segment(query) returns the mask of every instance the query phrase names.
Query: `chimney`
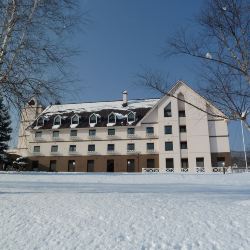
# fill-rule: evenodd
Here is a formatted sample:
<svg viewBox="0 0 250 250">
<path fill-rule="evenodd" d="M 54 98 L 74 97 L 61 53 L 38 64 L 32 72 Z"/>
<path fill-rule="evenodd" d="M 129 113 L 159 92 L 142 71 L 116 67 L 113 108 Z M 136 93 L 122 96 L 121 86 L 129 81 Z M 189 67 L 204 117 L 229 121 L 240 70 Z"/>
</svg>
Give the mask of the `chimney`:
<svg viewBox="0 0 250 250">
<path fill-rule="evenodd" d="M 125 89 L 125 91 L 123 91 L 123 102 L 122 106 L 125 107 L 128 105 L 128 93 Z"/>
</svg>

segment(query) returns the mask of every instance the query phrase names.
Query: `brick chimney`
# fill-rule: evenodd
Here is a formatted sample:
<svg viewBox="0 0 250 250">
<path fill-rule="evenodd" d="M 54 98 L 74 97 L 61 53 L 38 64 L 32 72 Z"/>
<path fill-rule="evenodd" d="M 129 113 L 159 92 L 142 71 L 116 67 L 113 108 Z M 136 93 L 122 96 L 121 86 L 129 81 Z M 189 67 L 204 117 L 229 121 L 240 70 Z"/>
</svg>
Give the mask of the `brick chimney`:
<svg viewBox="0 0 250 250">
<path fill-rule="evenodd" d="M 123 102 L 122 106 L 125 107 L 128 105 L 128 93 L 125 89 L 125 91 L 123 91 Z"/>
</svg>

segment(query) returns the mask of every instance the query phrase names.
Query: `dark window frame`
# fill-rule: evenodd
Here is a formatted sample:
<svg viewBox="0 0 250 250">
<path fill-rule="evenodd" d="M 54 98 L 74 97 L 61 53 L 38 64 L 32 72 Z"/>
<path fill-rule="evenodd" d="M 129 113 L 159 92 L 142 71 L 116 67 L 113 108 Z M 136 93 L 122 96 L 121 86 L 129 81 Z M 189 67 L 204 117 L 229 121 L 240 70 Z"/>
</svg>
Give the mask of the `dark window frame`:
<svg viewBox="0 0 250 250">
<path fill-rule="evenodd" d="M 172 125 L 166 125 L 164 128 L 165 135 L 166 134 L 172 134 Z M 170 129 L 170 132 L 167 130 Z"/>
<path fill-rule="evenodd" d="M 171 141 L 167 141 L 169 142 L 165 142 L 165 151 L 173 151 L 173 142 Z"/>
</svg>

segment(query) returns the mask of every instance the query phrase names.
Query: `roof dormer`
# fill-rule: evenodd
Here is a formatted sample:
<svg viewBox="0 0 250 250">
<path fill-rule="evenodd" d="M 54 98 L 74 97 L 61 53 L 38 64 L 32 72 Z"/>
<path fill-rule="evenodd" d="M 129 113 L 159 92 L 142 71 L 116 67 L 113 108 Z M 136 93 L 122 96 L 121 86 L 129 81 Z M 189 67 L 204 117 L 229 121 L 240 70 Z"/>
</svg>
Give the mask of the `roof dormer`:
<svg viewBox="0 0 250 250">
<path fill-rule="evenodd" d="M 70 127 L 72 128 L 76 128 L 79 124 L 79 116 L 76 114 L 72 116 L 71 119 L 71 123 Z"/>
<path fill-rule="evenodd" d="M 94 113 L 90 115 L 89 118 L 89 123 L 90 127 L 94 127 L 97 123 L 97 120 L 99 115 L 98 115 Z"/>
<path fill-rule="evenodd" d="M 38 118 L 36 124 L 37 128 L 38 127 L 44 126 L 44 116 L 43 118 L 42 116 Z"/>
<path fill-rule="evenodd" d="M 135 112 L 132 111 L 128 113 L 130 114 L 127 115 L 127 122 L 130 124 L 134 122 L 135 122 L 136 116 Z"/>
<path fill-rule="evenodd" d="M 55 129 L 59 128 L 61 125 L 61 117 L 62 116 L 58 115 L 54 118 L 53 127 L 51 128 Z"/>
<path fill-rule="evenodd" d="M 116 124 L 116 120 L 117 118 L 115 113 L 113 112 L 109 114 L 108 118 L 108 122 L 107 126 L 112 126 Z"/>
</svg>

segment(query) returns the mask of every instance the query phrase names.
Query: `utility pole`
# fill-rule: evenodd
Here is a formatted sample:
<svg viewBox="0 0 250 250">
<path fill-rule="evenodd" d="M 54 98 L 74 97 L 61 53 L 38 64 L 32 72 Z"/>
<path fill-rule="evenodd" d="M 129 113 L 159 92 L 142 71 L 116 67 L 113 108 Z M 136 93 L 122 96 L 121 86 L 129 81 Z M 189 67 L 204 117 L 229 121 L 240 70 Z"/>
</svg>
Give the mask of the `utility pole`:
<svg viewBox="0 0 250 250">
<path fill-rule="evenodd" d="M 248 168 L 247 157 L 246 153 L 245 140 L 243 126 L 242 118 L 241 120 L 241 127 L 242 135 L 243 147 L 245 160 L 246 168 L 246 172 L 248 172 Z"/>
</svg>

